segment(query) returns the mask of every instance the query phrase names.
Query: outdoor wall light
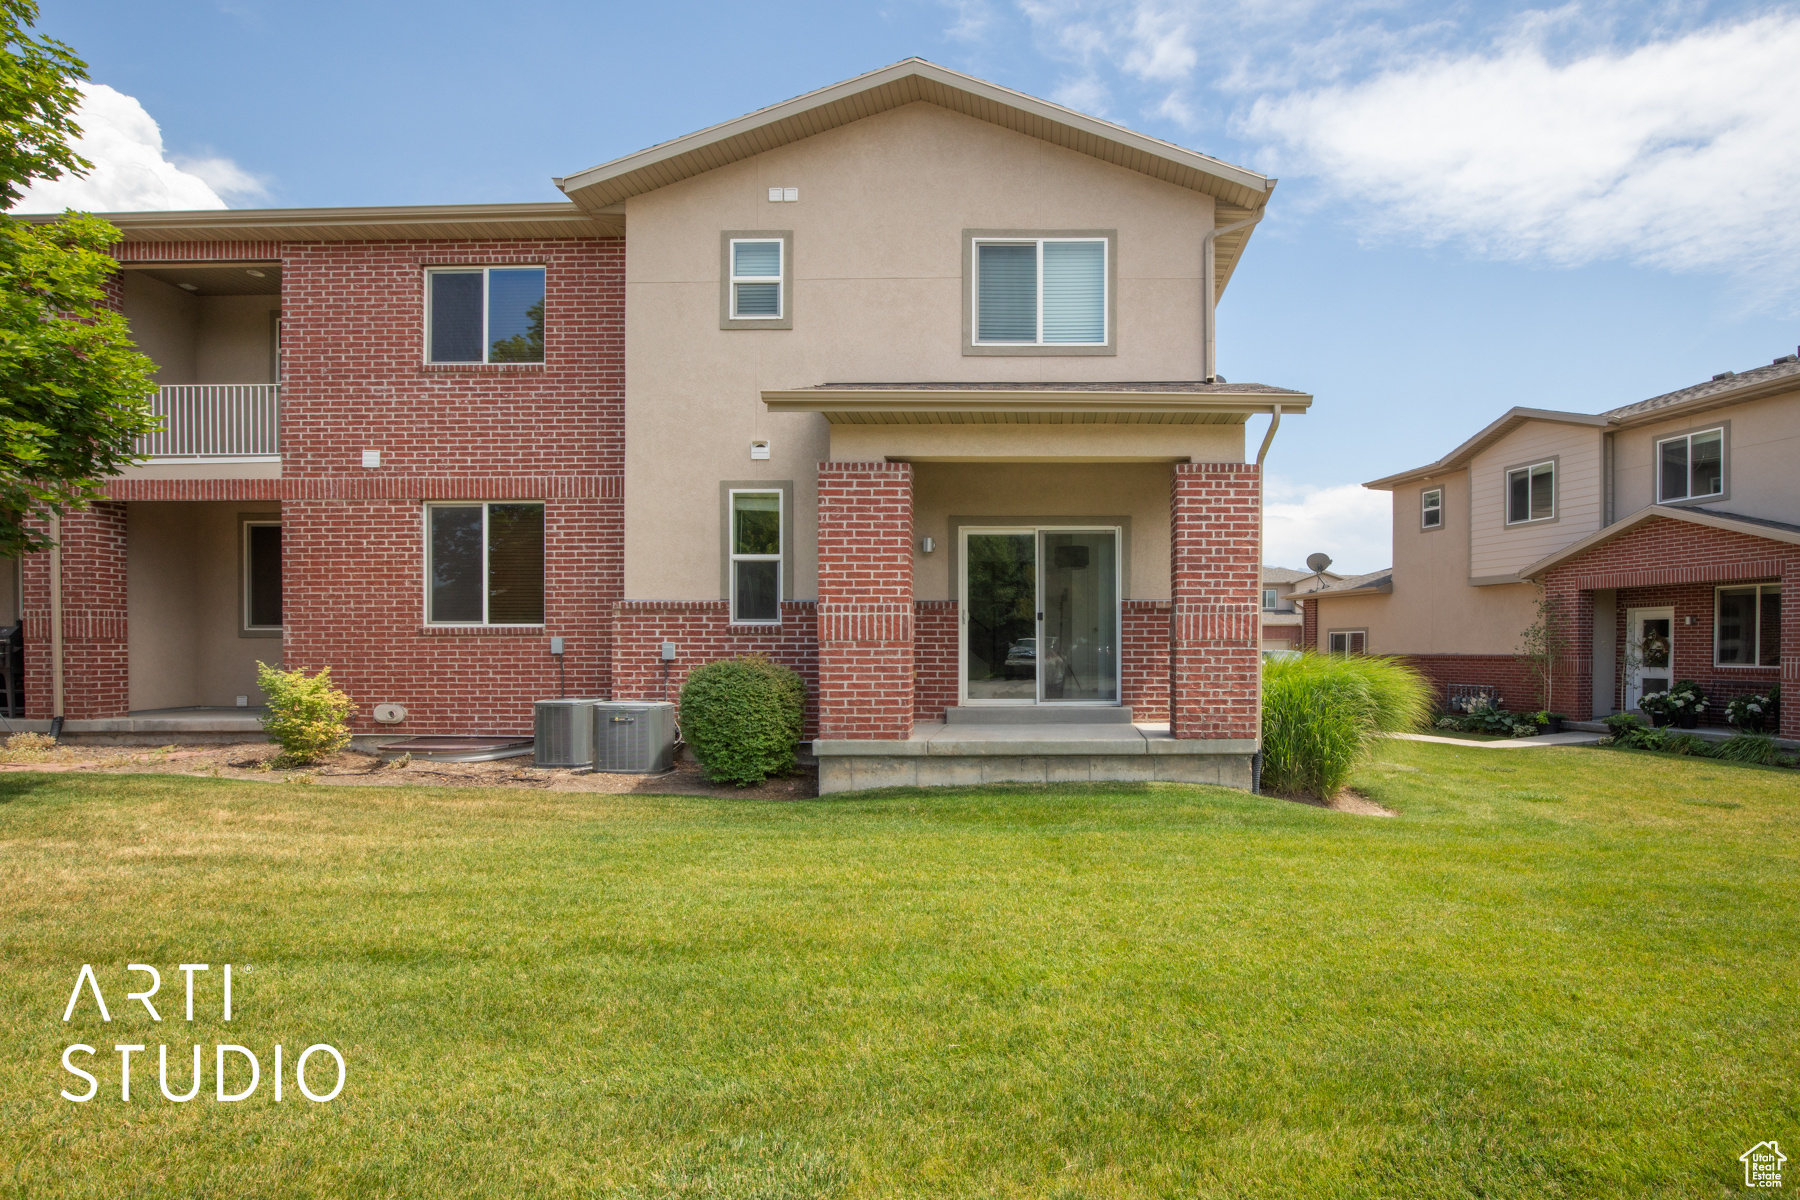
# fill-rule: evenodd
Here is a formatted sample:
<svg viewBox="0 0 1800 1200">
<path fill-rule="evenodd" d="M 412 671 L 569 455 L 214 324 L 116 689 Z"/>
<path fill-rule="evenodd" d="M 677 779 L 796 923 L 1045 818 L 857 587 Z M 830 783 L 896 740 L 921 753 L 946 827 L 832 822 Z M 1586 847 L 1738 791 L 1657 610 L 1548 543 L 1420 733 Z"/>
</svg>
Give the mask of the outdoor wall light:
<svg viewBox="0 0 1800 1200">
<path fill-rule="evenodd" d="M 932 553 L 935 548 L 935 542 L 933 538 L 929 537 L 924 537 L 920 543 L 921 551 L 926 554 Z"/>
</svg>

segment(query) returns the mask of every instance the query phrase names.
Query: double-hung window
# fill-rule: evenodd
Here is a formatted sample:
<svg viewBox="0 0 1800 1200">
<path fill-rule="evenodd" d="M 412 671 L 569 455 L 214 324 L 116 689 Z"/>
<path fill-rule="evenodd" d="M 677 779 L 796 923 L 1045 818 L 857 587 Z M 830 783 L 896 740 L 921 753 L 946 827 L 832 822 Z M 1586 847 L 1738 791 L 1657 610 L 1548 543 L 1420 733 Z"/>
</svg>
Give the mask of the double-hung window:
<svg viewBox="0 0 1800 1200">
<path fill-rule="evenodd" d="M 1781 587 L 1777 583 L 1721 588 L 1716 593 L 1715 638 L 1715 663 L 1719 666 L 1752 667 L 1779 667 L 1781 651 Z"/>
<path fill-rule="evenodd" d="M 732 490 L 729 494 L 730 539 L 729 574 L 731 620 L 738 623 L 771 623 L 780 621 L 781 588 L 783 569 L 783 493 L 778 490 Z"/>
<path fill-rule="evenodd" d="M 1341 656 L 1362 655 L 1366 650 L 1367 630 L 1340 630 L 1329 632 L 1327 636 L 1328 654 Z"/>
<path fill-rule="evenodd" d="M 1722 496 L 1724 492 L 1724 429 L 1721 427 L 1659 440 L 1657 444 L 1658 484 L 1657 499 L 1661 502 L 1688 500 Z"/>
<path fill-rule="evenodd" d="M 1442 526 L 1443 514 L 1443 495 L 1441 489 L 1429 489 L 1421 492 L 1421 528 L 1425 530 L 1435 529 Z"/>
<path fill-rule="evenodd" d="M 1109 268 L 1110 240 L 1107 236 L 972 237 L 971 347 L 1105 348 L 1110 344 Z"/>
<path fill-rule="evenodd" d="M 489 503 L 435 503 L 427 505 L 427 602 L 429 623 L 463 625 L 541 625 L 544 621 L 545 581 L 545 505 L 540 502 L 493 502 Z"/>
<path fill-rule="evenodd" d="M 1264 611 L 1275 611 L 1278 605 L 1278 590 L 1273 588 L 1264 588 L 1262 592 L 1262 607 Z"/>
<path fill-rule="evenodd" d="M 460 267 L 432 268 L 427 271 L 427 362 L 439 364 L 540 363 L 544 362 L 546 268 L 529 267 Z"/>
<path fill-rule="evenodd" d="M 245 636 L 278 636 L 282 628 L 282 531 L 279 519 L 243 518 L 241 522 L 241 547 L 243 558 L 241 566 L 242 602 L 240 633 Z"/>
<path fill-rule="evenodd" d="M 1555 517 L 1555 461 L 1547 461 L 1511 469 L 1507 473 L 1507 525 L 1550 520 Z"/>
<path fill-rule="evenodd" d="M 735 238 L 730 240 L 730 319 L 780 321 L 784 315 L 784 241 L 779 238 Z"/>
</svg>

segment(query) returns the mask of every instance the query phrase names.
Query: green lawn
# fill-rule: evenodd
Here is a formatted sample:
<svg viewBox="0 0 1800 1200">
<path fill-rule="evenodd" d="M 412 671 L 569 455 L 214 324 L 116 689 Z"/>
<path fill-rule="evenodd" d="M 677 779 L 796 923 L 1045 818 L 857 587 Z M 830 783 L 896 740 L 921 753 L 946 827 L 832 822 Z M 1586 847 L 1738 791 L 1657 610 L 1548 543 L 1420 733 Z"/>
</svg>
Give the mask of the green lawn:
<svg viewBox="0 0 1800 1200">
<path fill-rule="evenodd" d="M 1800 773 L 1584 748 L 1499 751 L 1390 741 L 1356 784 L 1401 816 L 1368 818 L 1205 788 L 986 789 L 791 803 L 225 782 L 177 777 L 0 775 L 0 1192 L 28 1196 L 958 1196 L 1725 1196 L 1742 1187 L 1738 1154 L 1764 1138 L 1800 1147 L 1800 1042 L 1795 1029 Z M 350 1064 L 344 1094 L 327 1104 L 271 1097 L 269 1045 L 335 1044 Z M 247 1045 L 264 1059 L 263 1087 L 241 1104 L 212 1099 L 215 1042 Z M 70 1104 L 59 1055 L 73 1041 L 96 1046 L 97 1099 Z M 97 967 L 114 1020 L 61 1015 L 82 962 Z M 206 1046 L 206 1089 L 187 1105 L 160 1097 L 155 1047 L 170 1046 L 172 1086 L 185 1091 L 196 1040 Z M 161 968 L 160 1026 L 125 997 L 128 962 Z M 130 1104 L 119 1101 L 119 1042 L 139 1043 Z M 201 963 L 194 1024 L 183 1022 L 181 963 Z M 218 975 L 234 963 L 234 1020 L 218 1020 Z"/>
</svg>

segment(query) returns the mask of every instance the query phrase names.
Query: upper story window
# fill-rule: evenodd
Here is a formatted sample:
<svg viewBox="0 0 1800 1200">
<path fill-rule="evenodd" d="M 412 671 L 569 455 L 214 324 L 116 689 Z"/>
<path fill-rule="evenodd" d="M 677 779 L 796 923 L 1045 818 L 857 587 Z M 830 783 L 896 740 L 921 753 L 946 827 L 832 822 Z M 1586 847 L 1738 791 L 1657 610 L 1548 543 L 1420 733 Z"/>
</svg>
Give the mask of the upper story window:
<svg viewBox="0 0 1800 1200">
<path fill-rule="evenodd" d="M 545 267 L 448 267 L 427 270 L 427 361 L 433 363 L 540 363 L 544 361 Z"/>
<path fill-rule="evenodd" d="M 1555 516 L 1555 460 L 1508 469 L 1507 475 L 1507 525 L 1552 520 Z"/>
<path fill-rule="evenodd" d="M 734 230 L 721 234 L 721 260 L 720 327 L 724 329 L 791 329 L 793 301 L 793 234 L 784 230 Z"/>
<path fill-rule="evenodd" d="M 1108 231 L 1071 231 L 1039 234 L 1011 231 L 968 231 L 966 274 L 968 315 L 965 354 L 1110 354 L 1115 352 L 1113 285 L 1115 235 Z"/>
<path fill-rule="evenodd" d="M 1659 440 L 1657 444 L 1658 481 L 1657 498 L 1661 502 L 1717 497 L 1724 495 L 1724 428 L 1720 427 Z"/>
<path fill-rule="evenodd" d="M 1441 528 L 1443 521 L 1443 495 L 1441 489 L 1429 489 L 1421 492 L 1421 528 L 1427 530 Z"/>
<path fill-rule="evenodd" d="M 545 505 L 540 502 L 497 502 L 493 503 L 434 503 L 427 506 L 427 621 L 433 624 L 480 625 L 541 625 L 544 621 L 545 581 Z"/>
<path fill-rule="evenodd" d="M 730 490 L 729 495 L 730 536 L 729 573 L 731 620 L 740 623 L 779 622 L 783 565 L 783 495 L 781 491 Z"/>
<path fill-rule="evenodd" d="M 1277 609 L 1279 597 L 1278 590 L 1274 588 L 1263 588 L 1262 593 L 1262 607 L 1264 611 L 1273 611 Z"/>
</svg>

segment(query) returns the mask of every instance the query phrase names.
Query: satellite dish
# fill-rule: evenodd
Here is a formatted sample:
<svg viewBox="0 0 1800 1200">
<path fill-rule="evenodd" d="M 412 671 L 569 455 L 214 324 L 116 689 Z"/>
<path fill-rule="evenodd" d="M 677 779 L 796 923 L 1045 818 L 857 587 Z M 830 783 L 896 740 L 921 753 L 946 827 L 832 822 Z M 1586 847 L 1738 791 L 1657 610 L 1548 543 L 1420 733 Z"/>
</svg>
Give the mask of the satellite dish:
<svg viewBox="0 0 1800 1200">
<path fill-rule="evenodd" d="M 1315 552 L 1307 557 L 1306 564 L 1309 570 L 1316 574 L 1321 574 L 1331 565 L 1332 559 L 1327 555 L 1321 552 Z"/>
</svg>

